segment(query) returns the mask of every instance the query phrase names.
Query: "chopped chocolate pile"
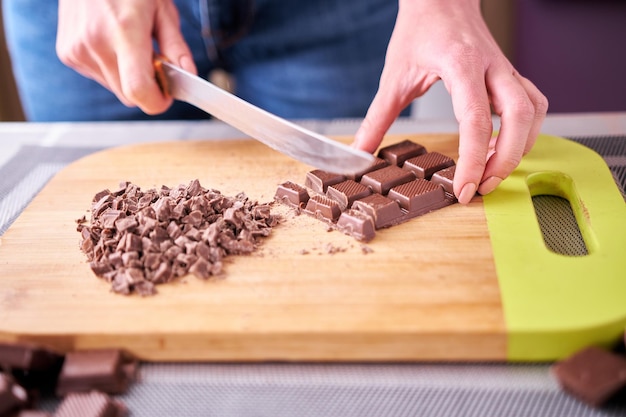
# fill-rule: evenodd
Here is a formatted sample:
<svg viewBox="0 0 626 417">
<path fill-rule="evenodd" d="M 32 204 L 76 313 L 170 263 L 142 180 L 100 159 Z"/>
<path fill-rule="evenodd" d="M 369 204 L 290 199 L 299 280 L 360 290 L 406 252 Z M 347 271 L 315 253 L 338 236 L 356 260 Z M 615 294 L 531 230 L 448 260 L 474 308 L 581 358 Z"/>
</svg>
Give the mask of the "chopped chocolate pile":
<svg viewBox="0 0 626 417">
<path fill-rule="evenodd" d="M 369 241 L 374 237 L 376 230 L 396 225 L 413 218 L 455 203 L 457 201 L 452 192 L 452 181 L 455 170 L 455 163 L 453 159 L 436 152 L 427 152 L 426 147 L 408 140 L 397 143 L 380 149 L 377 157 L 369 168 L 353 175 L 347 176 L 316 170 L 307 173 L 303 186 L 288 181 L 278 186 L 274 199 L 314 217 L 360 241 Z"/>
<path fill-rule="evenodd" d="M 79 219 L 77 230 L 81 233 L 80 248 L 86 255 L 94 273 L 111 283 L 113 291 L 124 294 L 136 292 L 142 295 L 151 295 L 156 292 L 155 285 L 165 283 L 191 273 L 200 278 L 206 279 L 222 273 L 222 261 L 225 256 L 252 253 L 257 247 L 259 238 L 268 236 L 279 219 L 270 212 L 270 205 L 250 201 L 244 193 L 229 197 L 216 190 L 203 188 L 197 179 L 172 189 L 162 185 L 161 190 L 151 189 L 144 192 L 138 186 L 128 182 L 121 183 L 117 191 L 104 190 L 96 194 L 92 203 L 90 225 L 85 224 L 87 219 Z"/>
</svg>

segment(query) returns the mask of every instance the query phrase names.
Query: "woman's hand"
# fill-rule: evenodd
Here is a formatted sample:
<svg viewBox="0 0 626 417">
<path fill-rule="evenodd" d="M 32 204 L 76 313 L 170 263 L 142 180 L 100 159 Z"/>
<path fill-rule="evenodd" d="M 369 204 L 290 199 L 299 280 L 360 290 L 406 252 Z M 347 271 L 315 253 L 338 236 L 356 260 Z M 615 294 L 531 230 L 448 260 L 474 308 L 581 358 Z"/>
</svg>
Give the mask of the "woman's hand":
<svg viewBox="0 0 626 417">
<path fill-rule="evenodd" d="M 127 106 L 137 106 L 149 115 L 163 112 L 171 105 L 172 99 L 164 96 L 156 83 L 153 65 L 153 40 L 158 45 L 160 54 L 192 73 L 196 73 L 195 65 L 190 51 L 180 31 L 179 16 L 176 7 L 171 0 L 100 0 L 96 1 L 74 0 L 59 0 L 59 16 L 56 49 L 61 61 L 86 76 L 95 80 L 110 90 Z"/>
<path fill-rule="evenodd" d="M 503 54 L 488 29 L 481 14 L 479 0 L 400 0 L 399 14 L 389 45 L 378 91 L 356 136 L 354 146 L 373 153 L 382 140 L 383 136 L 402 110 L 414 99 L 424 94 L 440 78 L 451 95 L 455 116 L 459 123 L 459 156 L 454 182 L 454 191 L 460 203 L 468 203 L 477 191 L 482 194 L 490 193 L 517 167 L 523 155 L 532 148 L 548 109 L 548 100 L 529 80 L 521 76 Z M 492 109 L 501 119 L 501 128 L 497 136 L 492 139 L 493 128 L 491 118 Z"/>
</svg>

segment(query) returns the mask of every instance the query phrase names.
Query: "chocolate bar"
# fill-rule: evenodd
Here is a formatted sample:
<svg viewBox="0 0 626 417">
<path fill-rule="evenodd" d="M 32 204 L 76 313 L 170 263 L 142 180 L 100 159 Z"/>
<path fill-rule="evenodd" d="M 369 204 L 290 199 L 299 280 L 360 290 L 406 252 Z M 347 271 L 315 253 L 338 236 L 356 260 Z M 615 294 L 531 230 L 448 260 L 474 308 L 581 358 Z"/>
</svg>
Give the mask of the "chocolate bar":
<svg viewBox="0 0 626 417">
<path fill-rule="evenodd" d="M 62 396 L 72 392 L 83 392 L 97 390 L 112 394 L 119 394 L 125 392 L 135 376 L 136 362 L 119 350 L 91 350 L 87 351 L 68 352 L 59 377 L 57 387 L 57 395 Z"/>
<path fill-rule="evenodd" d="M 122 402 L 113 399 L 105 393 L 94 391 L 86 393 L 71 393 L 65 397 L 57 409 L 54 415 L 56 417 L 124 417 L 128 415 L 128 411 L 126 407 Z"/>
<path fill-rule="evenodd" d="M 289 181 L 279 186 L 274 199 L 293 207 L 304 207 L 303 212 L 319 219 L 358 240 L 366 241 L 375 237 L 375 230 L 400 224 L 410 219 L 444 207 L 456 202 L 452 188 L 455 167 L 453 159 L 436 152 L 428 153 L 425 146 L 406 140 L 396 144 L 381 148 L 375 161 L 368 169 L 354 175 L 348 179 L 344 176 L 317 170 L 307 173 L 304 187 Z"/>
<path fill-rule="evenodd" d="M 601 406 L 626 387 L 626 358 L 611 352 L 595 347 L 589 347 L 578 352 L 566 359 L 553 365 L 551 371 L 565 391 L 591 406 Z"/>
</svg>

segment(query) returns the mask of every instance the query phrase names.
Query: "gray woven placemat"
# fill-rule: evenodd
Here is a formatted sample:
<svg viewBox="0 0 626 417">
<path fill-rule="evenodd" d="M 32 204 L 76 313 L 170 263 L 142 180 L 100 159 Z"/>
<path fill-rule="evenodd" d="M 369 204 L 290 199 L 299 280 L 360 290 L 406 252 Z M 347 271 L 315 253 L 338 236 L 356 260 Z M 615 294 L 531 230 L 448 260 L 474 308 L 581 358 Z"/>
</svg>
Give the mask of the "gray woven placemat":
<svg viewBox="0 0 626 417">
<path fill-rule="evenodd" d="M 278 363 L 250 364 L 166 363 L 162 364 L 142 364 L 139 383 L 135 384 L 128 393 L 119 397 L 128 405 L 132 416 L 346 416 L 482 416 L 566 416 L 571 417 L 626 416 L 625 402 L 612 404 L 600 410 L 589 407 L 564 394 L 549 375 L 548 365 L 544 364 L 332 364 Z M 0 236 L 55 173 L 74 160 L 97 150 L 93 148 L 23 146 L 16 155 L 0 168 Z M 595 150 L 605 158 L 621 190 L 626 189 L 626 136 L 574 138 L 579 142 Z M 549 199 L 534 203 L 548 217 L 567 217 L 568 205 Z M 566 251 L 581 251 L 579 236 L 569 236 Z M 58 401 L 46 400 L 41 406 L 52 412 Z M 568 230 L 571 225 L 553 224 L 555 230 Z M 563 237 L 557 237 L 556 242 L 562 242 Z"/>
</svg>

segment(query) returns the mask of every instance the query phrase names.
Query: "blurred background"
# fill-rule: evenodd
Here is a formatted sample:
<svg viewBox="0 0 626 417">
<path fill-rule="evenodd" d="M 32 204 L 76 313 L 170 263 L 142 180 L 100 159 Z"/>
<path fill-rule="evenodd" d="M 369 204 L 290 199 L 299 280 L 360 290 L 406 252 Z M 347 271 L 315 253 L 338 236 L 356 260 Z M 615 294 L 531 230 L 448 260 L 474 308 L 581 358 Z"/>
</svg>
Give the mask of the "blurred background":
<svg viewBox="0 0 626 417">
<path fill-rule="evenodd" d="M 502 49 L 521 74 L 531 79 L 546 95 L 550 102 L 550 113 L 575 112 L 626 111 L 626 0 L 482 0 L 482 7 L 487 22 Z M 12 75 L 10 61 L 4 38 L 4 32 L 0 18 L 0 121 L 19 121 L 24 119 Z M 453 118 L 449 95 L 440 81 L 414 107 L 412 117 L 419 119 Z"/>
</svg>

